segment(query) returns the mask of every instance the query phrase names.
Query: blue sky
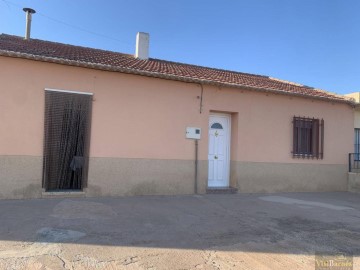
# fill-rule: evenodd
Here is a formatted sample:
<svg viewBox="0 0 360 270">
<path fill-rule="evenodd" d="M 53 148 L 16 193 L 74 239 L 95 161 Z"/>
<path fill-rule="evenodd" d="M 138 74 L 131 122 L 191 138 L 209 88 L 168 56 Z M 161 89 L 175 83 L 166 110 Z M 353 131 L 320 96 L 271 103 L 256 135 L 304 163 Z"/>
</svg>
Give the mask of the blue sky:
<svg viewBox="0 0 360 270">
<path fill-rule="evenodd" d="M 133 54 L 135 46 L 135 36 L 138 31 L 150 33 L 150 57 L 270 76 L 311 86 L 342 94 L 360 90 L 360 0 L 354 0 L 176 0 L 111 0 L 105 1 L 83 0 L 0 0 L 0 33 L 24 36 L 25 15 L 21 7 L 31 7 L 38 12 L 33 16 L 32 37 L 48 40 Z"/>
</svg>

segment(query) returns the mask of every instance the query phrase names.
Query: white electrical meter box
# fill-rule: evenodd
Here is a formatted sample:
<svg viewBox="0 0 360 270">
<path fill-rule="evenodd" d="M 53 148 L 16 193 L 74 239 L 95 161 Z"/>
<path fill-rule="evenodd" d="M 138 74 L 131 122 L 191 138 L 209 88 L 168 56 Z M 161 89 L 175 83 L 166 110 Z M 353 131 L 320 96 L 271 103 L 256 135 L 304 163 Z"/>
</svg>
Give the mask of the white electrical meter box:
<svg viewBox="0 0 360 270">
<path fill-rule="evenodd" d="M 201 128 L 193 127 L 187 127 L 186 130 L 186 138 L 189 139 L 194 139 L 199 140 L 201 136 Z"/>
</svg>

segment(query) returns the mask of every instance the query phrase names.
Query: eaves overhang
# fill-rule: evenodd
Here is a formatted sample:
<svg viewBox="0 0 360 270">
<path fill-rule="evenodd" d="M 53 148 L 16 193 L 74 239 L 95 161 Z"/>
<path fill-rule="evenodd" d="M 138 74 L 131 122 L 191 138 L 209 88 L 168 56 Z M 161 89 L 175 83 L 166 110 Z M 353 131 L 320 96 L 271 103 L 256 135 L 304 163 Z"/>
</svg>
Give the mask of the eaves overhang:
<svg viewBox="0 0 360 270">
<path fill-rule="evenodd" d="M 272 89 L 239 84 L 228 83 L 196 78 L 191 78 L 183 76 L 161 73 L 152 71 L 148 71 L 103 64 L 72 60 L 31 54 L 4 50 L 0 50 L 0 56 L 11 57 L 58 64 L 99 70 L 113 72 L 117 72 L 150 77 L 184 82 L 205 85 L 211 85 L 221 87 L 225 87 L 248 90 L 276 94 L 301 97 L 331 102 L 344 103 L 354 107 L 358 105 L 351 99 L 341 96 L 328 97 L 316 96 L 299 93 L 290 92 L 282 90 Z"/>
</svg>

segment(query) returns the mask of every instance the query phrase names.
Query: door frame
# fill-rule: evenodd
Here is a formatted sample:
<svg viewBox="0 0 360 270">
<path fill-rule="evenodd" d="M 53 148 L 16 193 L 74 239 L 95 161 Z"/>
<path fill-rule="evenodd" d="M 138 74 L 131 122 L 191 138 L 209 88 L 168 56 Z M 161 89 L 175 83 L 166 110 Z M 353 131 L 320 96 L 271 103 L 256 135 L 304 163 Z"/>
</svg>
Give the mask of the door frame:
<svg viewBox="0 0 360 270">
<path fill-rule="evenodd" d="M 45 101 L 45 116 L 43 120 L 44 122 L 44 132 L 43 153 L 42 180 L 42 187 L 46 193 L 47 192 L 52 193 L 58 190 L 49 189 L 48 186 L 49 179 L 45 174 L 46 159 L 45 155 L 46 143 L 46 128 L 45 124 L 46 120 L 46 99 Z M 88 92 L 77 91 L 60 89 L 44 88 L 44 95 L 45 97 L 47 92 L 63 93 L 68 94 L 73 94 L 85 96 L 89 96 L 91 99 L 91 103 L 94 95 L 94 93 Z M 64 191 L 69 192 L 83 192 L 86 187 L 87 189 L 87 182 L 89 166 L 87 159 L 84 166 L 85 170 L 82 176 L 81 181 L 81 189 L 63 189 Z M 90 146 L 91 142 L 90 138 L 91 134 L 92 110 L 92 105 L 91 105 L 88 117 L 89 117 L 88 124 L 89 125 L 88 130 L 89 133 L 86 141 L 84 141 L 84 148 L 88 147 L 87 148 L 87 154 L 88 154 L 87 158 L 91 157 L 90 156 Z"/>
<path fill-rule="evenodd" d="M 221 117 L 226 118 L 228 126 L 227 142 L 226 148 L 227 152 L 226 156 L 227 160 L 226 171 L 226 182 L 224 186 L 223 187 L 230 187 L 230 162 L 231 136 L 231 114 L 225 113 L 210 112 L 208 122 L 208 135 L 207 133 L 208 139 L 208 147 L 207 145 L 208 153 L 209 155 L 209 142 L 210 120 L 211 117 Z M 209 175 L 208 174 L 207 181 L 207 186 L 209 189 Z M 208 161 L 208 167 L 209 165 L 209 159 L 207 159 Z M 215 187 L 210 187 L 211 188 L 217 188 Z M 223 188 L 222 187 L 218 187 L 221 188 Z"/>
</svg>

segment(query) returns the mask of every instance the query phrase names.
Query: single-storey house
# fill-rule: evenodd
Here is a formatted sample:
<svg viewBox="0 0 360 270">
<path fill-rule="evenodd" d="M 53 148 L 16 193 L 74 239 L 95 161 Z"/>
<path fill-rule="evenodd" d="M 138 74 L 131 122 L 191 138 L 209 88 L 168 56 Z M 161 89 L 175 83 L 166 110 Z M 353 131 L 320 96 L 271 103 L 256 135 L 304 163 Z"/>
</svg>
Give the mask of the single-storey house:
<svg viewBox="0 0 360 270">
<path fill-rule="evenodd" d="M 148 58 L 148 34 L 138 33 L 136 55 L 125 54 L 3 34 L 0 37 L 0 198 L 39 198 L 52 194 L 81 194 L 85 196 L 115 196 L 157 194 L 188 194 L 212 192 L 240 192 L 249 193 L 268 192 L 347 191 L 348 153 L 353 152 L 354 129 L 354 102 L 342 96 L 306 86 L 269 77 Z"/>
</svg>

